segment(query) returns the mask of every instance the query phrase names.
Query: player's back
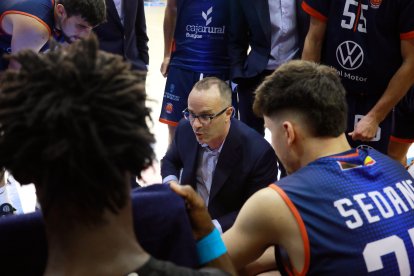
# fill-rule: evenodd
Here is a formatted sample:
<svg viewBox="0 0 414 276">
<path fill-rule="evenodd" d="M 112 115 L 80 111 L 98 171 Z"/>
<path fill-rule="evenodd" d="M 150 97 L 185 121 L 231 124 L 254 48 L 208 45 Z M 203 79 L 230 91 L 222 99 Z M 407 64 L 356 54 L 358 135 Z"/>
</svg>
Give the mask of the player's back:
<svg viewBox="0 0 414 276">
<path fill-rule="evenodd" d="M 309 240 L 310 254 L 306 257 L 309 264 L 308 275 L 364 275 L 369 273 L 380 275 L 409 275 L 414 269 L 414 180 L 398 163 L 379 153 L 374 150 L 353 150 L 342 154 L 321 158 L 311 163 L 294 174 L 281 180 L 277 183 L 284 191 L 297 208 L 305 225 Z"/>
</svg>

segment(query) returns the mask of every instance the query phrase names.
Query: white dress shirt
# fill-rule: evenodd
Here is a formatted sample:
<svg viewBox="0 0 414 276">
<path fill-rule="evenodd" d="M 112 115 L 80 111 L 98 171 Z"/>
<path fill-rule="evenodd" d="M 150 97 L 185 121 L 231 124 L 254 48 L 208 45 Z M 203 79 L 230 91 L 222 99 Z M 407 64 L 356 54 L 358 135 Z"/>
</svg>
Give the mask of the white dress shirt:
<svg viewBox="0 0 414 276">
<path fill-rule="evenodd" d="M 298 36 L 296 28 L 296 10 L 295 1 L 289 0 L 268 0 L 271 25 L 271 55 L 266 68 L 268 70 L 273 70 L 285 62 L 294 58 L 297 54 L 299 50 L 298 40 Z"/>
</svg>

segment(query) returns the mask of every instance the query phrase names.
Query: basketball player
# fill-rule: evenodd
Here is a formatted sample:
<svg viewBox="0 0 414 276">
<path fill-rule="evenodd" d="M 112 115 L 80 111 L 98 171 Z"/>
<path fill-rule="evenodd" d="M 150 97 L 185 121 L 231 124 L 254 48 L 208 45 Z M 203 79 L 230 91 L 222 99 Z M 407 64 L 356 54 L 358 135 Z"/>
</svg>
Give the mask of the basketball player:
<svg viewBox="0 0 414 276">
<path fill-rule="evenodd" d="M 336 1 L 328 0 L 305 0 L 302 4 L 303 9 L 311 15 L 310 27 L 305 42 L 302 58 L 319 62 L 334 67 L 341 78 L 347 92 L 348 114 L 348 123 L 347 130 L 349 143 L 353 146 L 366 144 L 386 153 L 392 124 L 391 111 L 414 83 L 414 1 L 408 0 L 340 0 Z"/>
</svg>

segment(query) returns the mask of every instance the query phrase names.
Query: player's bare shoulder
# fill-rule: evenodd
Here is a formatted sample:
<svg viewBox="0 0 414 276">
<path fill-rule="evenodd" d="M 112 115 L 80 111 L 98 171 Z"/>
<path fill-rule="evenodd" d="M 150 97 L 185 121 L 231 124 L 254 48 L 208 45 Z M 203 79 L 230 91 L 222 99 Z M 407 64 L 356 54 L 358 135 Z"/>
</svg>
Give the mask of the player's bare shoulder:
<svg viewBox="0 0 414 276">
<path fill-rule="evenodd" d="M 1 22 L 1 26 L 4 32 L 12 36 L 12 48 L 17 48 L 19 50 L 23 48 L 29 48 L 38 51 L 48 40 L 51 34 L 50 28 L 43 21 L 36 17 L 28 14 L 21 13 L 15 12 L 17 13 L 11 12 L 13 13 L 7 13 L 3 18 Z"/>
</svg>

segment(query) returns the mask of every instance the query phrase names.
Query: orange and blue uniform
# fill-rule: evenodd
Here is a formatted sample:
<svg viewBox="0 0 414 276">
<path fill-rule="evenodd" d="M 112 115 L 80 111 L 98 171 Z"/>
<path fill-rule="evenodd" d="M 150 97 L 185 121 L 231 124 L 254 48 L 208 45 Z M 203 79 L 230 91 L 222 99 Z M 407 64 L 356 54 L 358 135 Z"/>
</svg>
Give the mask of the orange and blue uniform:
<svg viewBox="0 0 414 276">
<path fill-rule="evenodd" d="M 298 275 L 408 275 L 414 271 L 414 180 L 400 164 L 373 149 L 354 149 L 343 153 L 318 159 L 293 174 L 282 179 L 269 187 L 277 191 L 292 211 L 301 230 L 302 240 L 304 242 L 305 264 L 303 271 L 292 271 L 286 254 L 280 248 L 277 255 L 280 259 L 278 263 L 285 263 L 284 269 Z"/>
<path fill-rule="evenodd" d="M 409 0 L 304 0 L 301 7 L 312 17 L 327 23 L 324 43 L 322 48 L 321 63 L 334 67 L 337 71 L 347 92 L 347 100 L 349 108 L 348 125 L 348 132 L 353 131 L 355 125 L 362 115 L 367 114 L 383 94 L 386 89 L 391 78 L 402 64 L 401 41 L 414 38 L 414 1 Z M 381 130 L 374 141 L 367 144 L 385 153 L 388 146 L 388 140 L 391 131 L 392 119 L 391 113 L 380 125 Z M 351 146 L 358 146 L 350 138 Z"/>
<path fill-rule="evenodd" d="M 20 14 L 28 16 L 33 18 L 37 20 L 46 27 L 49 32 L 49 35 L 51 35 L 54 28 L 54 13 L 53 15 L 54 1 L 52 0 L 15 0 L 11 1 L 0 1 L 0 27 L 5 15 L 10 14 Z M 11 34 L 7 34 L 4 30 L 0 29 L 0 55 L 3 56 L 3 54 L 11 53 L 11 41 L 12 37 Z M 4 70 L 7 66 L 7 62 L 2 58 L 0 66 L 0 70 Z M 41 49 L 43 50 L 47 48 L 47 44 Z"/>
</svg>

